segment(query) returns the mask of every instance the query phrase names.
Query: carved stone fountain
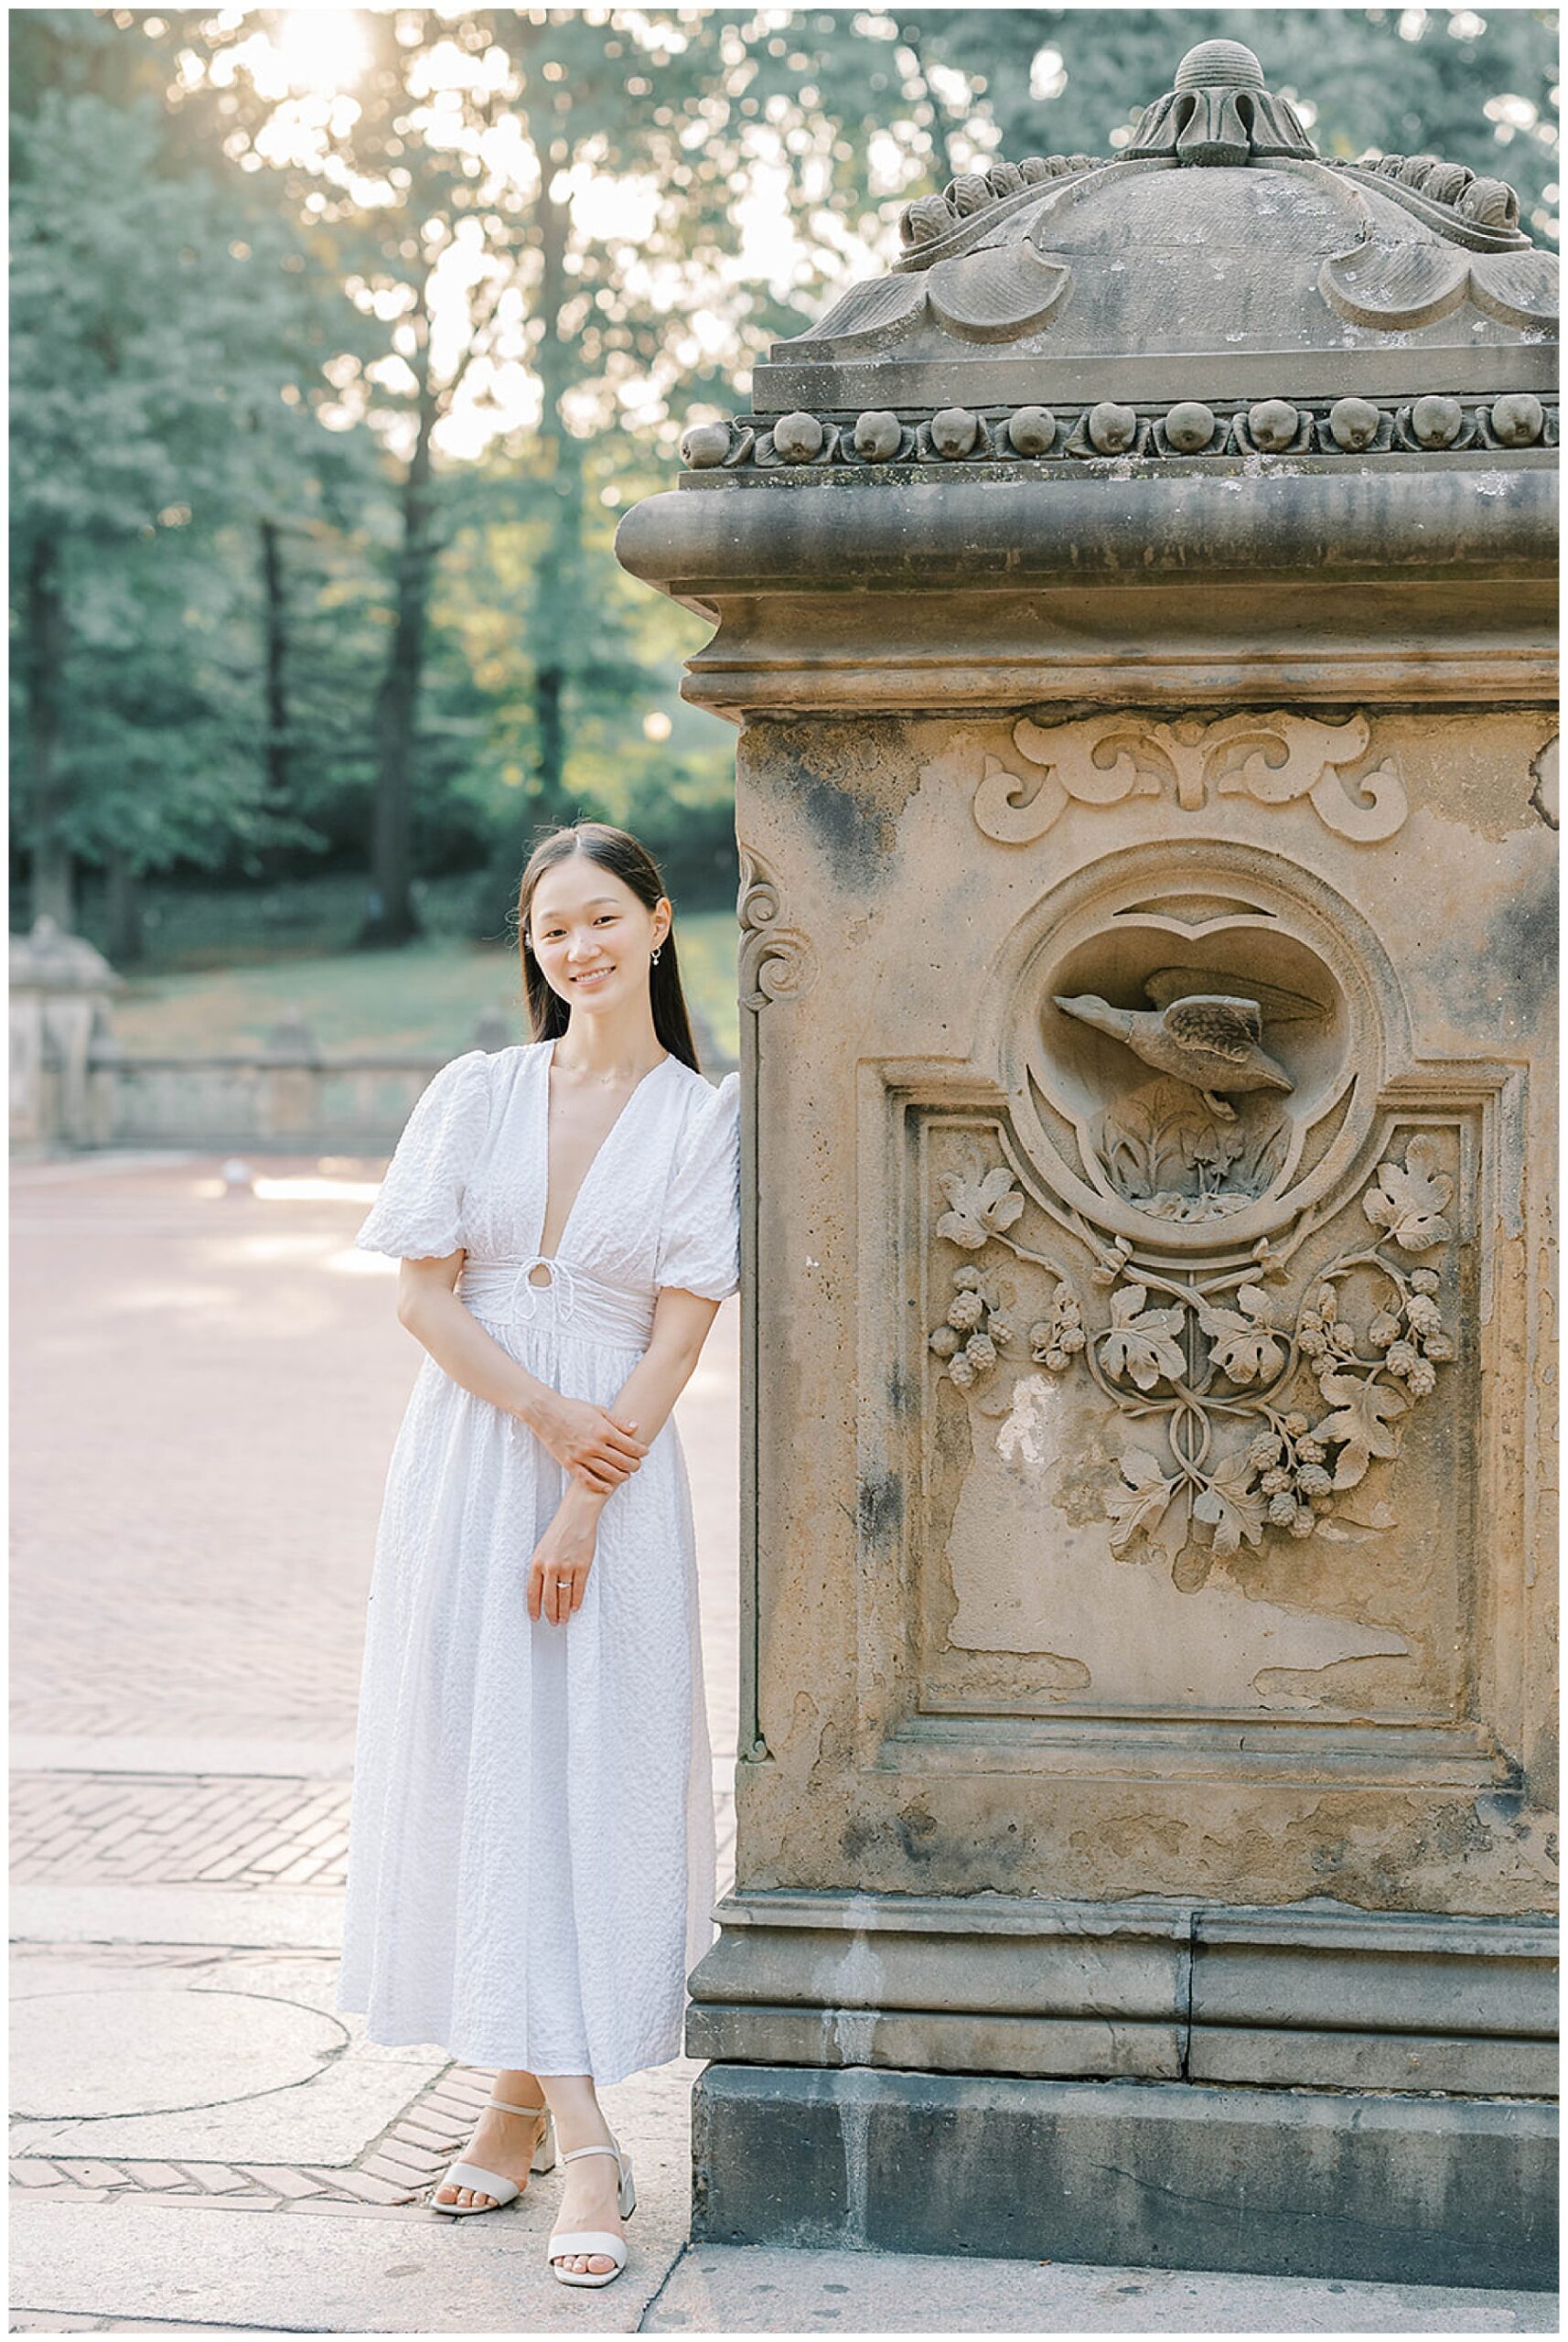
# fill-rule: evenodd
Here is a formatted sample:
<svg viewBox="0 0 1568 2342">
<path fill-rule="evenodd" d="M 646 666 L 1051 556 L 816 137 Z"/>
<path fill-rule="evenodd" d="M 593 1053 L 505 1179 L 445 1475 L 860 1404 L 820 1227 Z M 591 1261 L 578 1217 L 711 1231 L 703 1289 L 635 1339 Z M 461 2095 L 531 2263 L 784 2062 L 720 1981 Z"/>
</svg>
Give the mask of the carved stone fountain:
<svg viewBox="0 0 1568 2342">
<path fill-rule="evenodd" d="M 1192 52 L 1121 157 L 1001 161 L 905 214 L 903 259 L 757 370 L 750 415 L 692 427 L 681 486 L 627 516 L 621 561 L 715 623 L 684 688 L 736 721 L 748 1114 L 744 1685 L 736 1886 L 693 1986 L 698 2235 L 1477 2283 L 1549 2281 L 1551 2107 L 1548 1209 L 1552 1158 L 1554 262 L 1521 233 L 1511 191 L 1431 156 L 1326 162 L 1247 50 L 1222 41 Z"/>
</svg>

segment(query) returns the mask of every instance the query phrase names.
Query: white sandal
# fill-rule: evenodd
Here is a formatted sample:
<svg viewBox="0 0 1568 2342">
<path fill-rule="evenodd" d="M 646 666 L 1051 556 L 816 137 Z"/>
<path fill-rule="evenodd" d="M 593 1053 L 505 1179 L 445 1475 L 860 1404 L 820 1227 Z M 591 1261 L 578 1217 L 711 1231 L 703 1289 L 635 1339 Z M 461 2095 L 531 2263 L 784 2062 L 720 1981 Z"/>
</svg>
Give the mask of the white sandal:
<svg viewBox="0 0 1568 2342">
<path fill-rule="evenodd" d="M 546 2257 L 558 2282 L 566 2286 L 599 2289 L 614 2281 L 627 2266 L 628 2253 L 625 2239 L 606 2230 L 553 2233 L 546 2247 Z M 617 2162 L 618 2177 L 618 2209 L 624 2222 L 636 2208 L 636 2194 L 631 2168 L 613 2139 L 608 2144 L 589 2145 L 564 2153 L 563 2163 L 592 2155 L 610 2155 Z M 556 2265 L 559 2259 L 574 2256 L 610 2257 L 617 2265 L 603 2272 L 567 2271 Z"/>
<path fill-rule="evenodd" d="M 464 2216 L 500 2208 L 517 2199 L 523 2191 L 517 2181 L 465 2160 L 454 2161 L 430 2195 L 430 2208 L 441 2214 Z M 530 2172 L 542 2174 L 553 2170 L 559 2158 L 553 2118 L 545 2107 L 526 2107 L 490 2097 L 489 2106 L 517 2115 L 544 2116 L 544 2128 L 531 2157 Z M 492 2203 L 440 2202 L 435 2190 L 449 2185 L 490 2196 Z"/>
</svg>

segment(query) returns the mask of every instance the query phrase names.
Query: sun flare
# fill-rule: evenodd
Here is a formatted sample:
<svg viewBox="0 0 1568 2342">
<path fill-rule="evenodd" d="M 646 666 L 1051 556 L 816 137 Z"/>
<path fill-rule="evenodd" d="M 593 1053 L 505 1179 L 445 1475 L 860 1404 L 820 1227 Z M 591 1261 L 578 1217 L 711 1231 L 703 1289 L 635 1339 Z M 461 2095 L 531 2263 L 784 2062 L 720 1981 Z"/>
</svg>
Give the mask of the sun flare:
<svg viewBox="0 0 1568 2342">
<path fill-rule="evenodd" d="M 294 91 L 338 91 L 350 86 L 369 63 L 369 48 L 358 11 L 300 6 L 285 11 L 272 38 L 274 49 Z"/>
</svg>

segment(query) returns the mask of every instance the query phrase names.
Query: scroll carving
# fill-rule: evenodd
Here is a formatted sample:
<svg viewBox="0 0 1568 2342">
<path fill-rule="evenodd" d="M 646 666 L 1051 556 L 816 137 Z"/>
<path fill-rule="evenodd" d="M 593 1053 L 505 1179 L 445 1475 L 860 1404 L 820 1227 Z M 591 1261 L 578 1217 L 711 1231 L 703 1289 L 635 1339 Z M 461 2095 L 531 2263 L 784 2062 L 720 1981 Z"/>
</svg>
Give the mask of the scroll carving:
<svg viewBox="0 0 1568 2342">
<path fill-rule="evenodd" d="M 1409 814 L 1408 794 L 1397 764 L 1391 757 L 1351 782 L 1343 770 L 1366 755 L 1371 736 L 1366 718 L 1359 714 L 1338 724 L 1278 711 L 1265 715 L 1241 714 L 1209 722 L 1197 716 L 1165 722 L 1112 714 L 1047 727 L 1025 718 L 1014 726 L 1013 742 L 1033 770 L 1022 775 L 988 755 L 973 802 L 974 820 L 983 833 L 1002 843 L 1027 843 L 1046 834 L 1070 801 L 1105 807 L 1136 796 L 1161 797 L 1171 791 L 1183 811 L 1200 811 L 1212 797 L 1244 796 L 1262 805 L 1281 805 L 1305 798 L 1328 830 L 1355 843 L 1378 843 L 1397 833 Z"/>
<path fill-rule="evenodd" d="M 742 849 L 737 915 L 741 934 L 738 972 L 741 1005 L 756 1012 L 771 1002 L 800 997 L 811 990 L 817 977 L 817 958 L 807 936 L 784 922 L 782 894 L 776 879 L 757 856 Z"/>
</svg>

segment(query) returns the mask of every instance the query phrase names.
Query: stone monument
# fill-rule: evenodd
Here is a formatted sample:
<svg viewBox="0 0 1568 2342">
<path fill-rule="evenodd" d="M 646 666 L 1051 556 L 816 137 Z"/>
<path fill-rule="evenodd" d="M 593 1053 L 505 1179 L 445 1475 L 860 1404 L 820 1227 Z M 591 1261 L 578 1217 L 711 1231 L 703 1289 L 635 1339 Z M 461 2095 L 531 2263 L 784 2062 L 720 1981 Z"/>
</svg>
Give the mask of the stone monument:
<svg viewBox="0 0 1568 2342">
<path fill-rule="evenodd" d="M 626 517 L 621 562 L 714 622 L 684 690 L 736 724 L 747 1142 L 745 1640 L 736 1886 L 692 1987 L 698 2236 L 1477 2283 L 1551 2282 L 1552 2108 L 1549 1225 L 1552 1153 L 1554 262 L 1521 232 L 1511 190 L 1431 156 L 1327 162 L 1242 47 L 1194 49 L 1122 155 L 1001 161 L 907 209 L 901 260 L 757 368 L 749 415 L 690 430 L 682 484 Z"/>
<path fill-rule="evenodd" d="M 11 936 L 9 959 L 10 1140 L 19 1156 L 35 1155 L 57 1146 L 84 1146 L 94 1142 L 91 1077 L 93 1049 L 108 1035 L 110 1005 L 124 981 L 86 939 L 65 932 L 50 916 L 41 913 L 27 934 Z"/>
</svg>

